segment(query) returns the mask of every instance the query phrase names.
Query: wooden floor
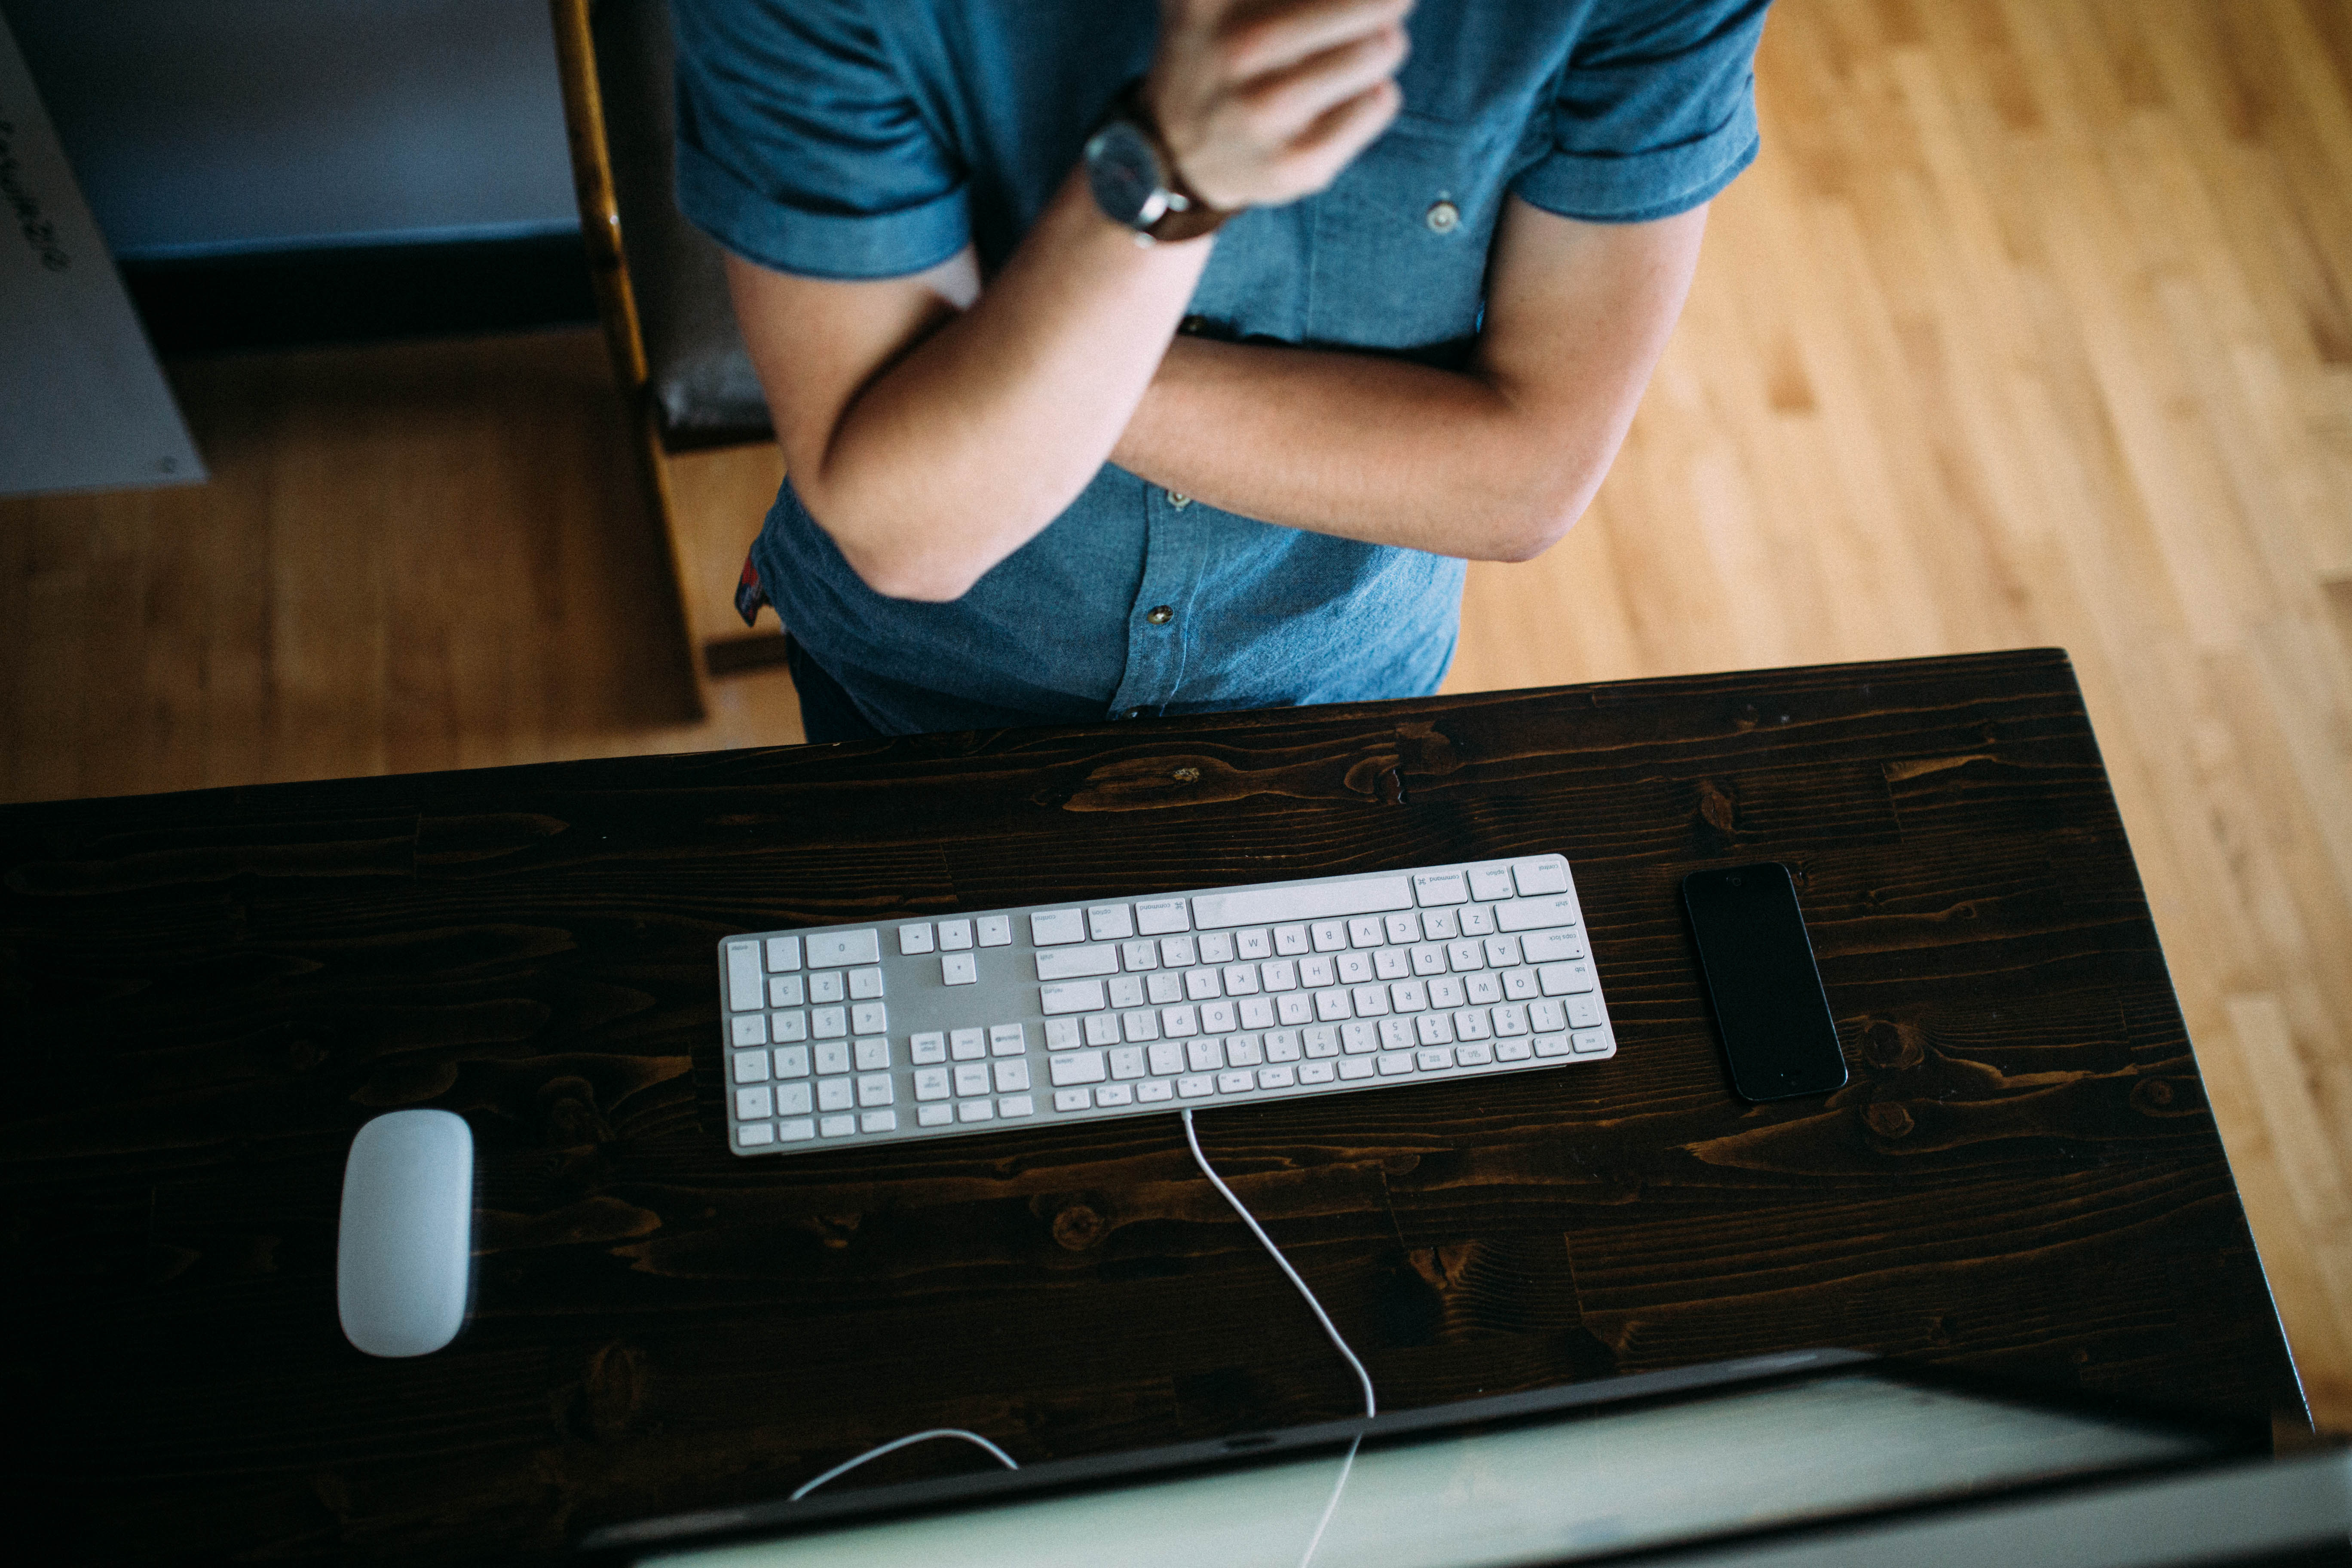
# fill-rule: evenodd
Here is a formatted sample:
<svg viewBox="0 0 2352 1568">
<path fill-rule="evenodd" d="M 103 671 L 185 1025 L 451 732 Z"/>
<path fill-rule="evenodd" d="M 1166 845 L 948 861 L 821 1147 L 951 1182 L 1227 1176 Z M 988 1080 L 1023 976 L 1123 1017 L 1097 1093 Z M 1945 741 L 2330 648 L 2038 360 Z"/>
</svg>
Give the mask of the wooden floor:
<svg viewBox="0 0 2352 1568">
<path fill-rule="evenodd" d="M 2325 1426 L 2352 1431 L 2352 6 L 2344 0 L 1780 0 L 1758 66 L 1767 152 L 1717 207 L 1697 287 L 1614 473 L 1579 531 L 1539 563 L 1474 570 L 1454 690 L 2047 643 L 2070 648 L 2085 687 L 2224 1135 L 2312 1402 Z M 202 489 L 0 503 L 0 798 L 22 799 L 795 740 L 798 713 L 781 672 L 721 682 L 711 719 L 696 724 L 666 563 L 637 498 L 600 344 L 583 334 L 177 365 L 174 380 L 215 479 Z M 723 629 L 734 568 L 781 470 L 764 448 L 678 464 L 697 627 Z"/>
</svg>

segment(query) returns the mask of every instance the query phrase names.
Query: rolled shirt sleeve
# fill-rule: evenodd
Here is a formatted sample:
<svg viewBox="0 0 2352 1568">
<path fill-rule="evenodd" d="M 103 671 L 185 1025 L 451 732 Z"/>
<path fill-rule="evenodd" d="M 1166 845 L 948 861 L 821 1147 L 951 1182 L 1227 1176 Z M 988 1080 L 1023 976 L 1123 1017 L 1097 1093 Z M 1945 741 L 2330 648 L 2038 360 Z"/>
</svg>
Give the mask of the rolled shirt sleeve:
<svg viewBox="0 0 2352 1568">
<path fill-rule="evenodd" d="M 855 0 L 799 0 L 788 6 L 725 0 L 677 0 L 672 8 L 676 48 L 677 202 L 685 216 L 731 252 L 779 271 L 834 279 L 884 279 L 919 271 L 952 258 L 971 239 L 968 181 L 926 120 L 882 37 Z"/>
<path fill-rule="evenodd" d="M 1524 200 L 1557 214 L 1592 222 L 1631 223 L 1671 216 L 1711 199 L 1753 160 L 1759 146 L 1754 100 L 1753 58 L 1769 0 L 1683 0 L 1680 4 L 1619 0 L 1616 17 L 1600 21 L 1575 44 L 1551 107 L 1551 151 L 1520 174 L 1512 187 Z"/>
</svg>

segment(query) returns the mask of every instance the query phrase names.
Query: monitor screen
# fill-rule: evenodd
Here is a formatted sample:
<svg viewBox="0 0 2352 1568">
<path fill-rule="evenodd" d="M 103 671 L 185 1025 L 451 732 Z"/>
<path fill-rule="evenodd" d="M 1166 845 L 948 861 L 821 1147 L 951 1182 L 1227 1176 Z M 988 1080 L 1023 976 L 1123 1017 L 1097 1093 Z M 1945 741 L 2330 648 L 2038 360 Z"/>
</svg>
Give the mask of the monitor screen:
<svg viewBox="0 0 2352 1568">
<path fill-rule="evenodd" d="M 1190 1568 L 1206 1563 L 1296 1568 L 1320 1525 L 1316 1561 L 1358 1568 L 1464 1568 L 1554 1561 L 1964 1495 L 1987 1489 L 2209 1455 L 2212 1439 L 2145 1422 L 2015 1403 L 1855 1371 L 1688 1400 L 1368 1444 L 1347 1463 L 1344 1451 L 882 1521 L 643 1558 L 680 1568 L 1080 1568 L 1112 1561 L 1139 1568 Z"/>
</svg>

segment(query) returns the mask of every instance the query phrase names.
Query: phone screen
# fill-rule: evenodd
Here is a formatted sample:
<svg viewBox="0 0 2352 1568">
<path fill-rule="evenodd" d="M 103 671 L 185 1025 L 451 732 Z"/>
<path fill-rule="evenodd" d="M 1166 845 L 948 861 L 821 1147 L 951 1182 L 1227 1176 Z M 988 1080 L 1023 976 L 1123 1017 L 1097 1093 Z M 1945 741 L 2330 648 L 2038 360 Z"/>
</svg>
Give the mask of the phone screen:
<svg viewBox="0 0 2352 1568">
<path fill-rule="evenodd" d="M 1691 873 L 1682 883 L 1685 900 L 1736 1090 L 1744 1100 L 1761 1100 L 1829 1092 L 1846 1082 L 1847 1069 L 1788 868 L 1776 862 Z"/>
</svg>

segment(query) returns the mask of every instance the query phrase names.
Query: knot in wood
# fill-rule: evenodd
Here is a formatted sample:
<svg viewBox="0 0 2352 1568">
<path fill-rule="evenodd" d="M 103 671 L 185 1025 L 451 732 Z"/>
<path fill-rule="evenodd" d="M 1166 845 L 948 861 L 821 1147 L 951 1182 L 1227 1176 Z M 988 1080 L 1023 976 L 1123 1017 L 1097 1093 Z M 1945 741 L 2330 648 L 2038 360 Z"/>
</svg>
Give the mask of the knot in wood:
<svg viewBox="0 0 2352 1568">
<path fill-rule="evenodd" d="M 1884 1019 L 1874 1019 L 1865 1024 L 1862 1032 L 1862 1051 L 1866 1061 L 1876 1068 L 1897 1070 L 1917 1067 L 1925 1058 L 1926 1051 L 1916 1028 Z"/>
<path fill-rule="evenodd" d="M 1915 1122 L 1911 1113 L 1902 1105 L 1881 1101 L 1869 1106 L 1864 1112 L 1864 1122 L 1874 1134 L 1890 1140 L 1902 1138 L 1914 1130 Z"/>
<path fill-rule="evenodd" d="M 1058 1210 L 1051 1222 L 1052 1235 L 1058 1245 L 1074 1252 L 1086 1250 L 1097 1245 L 1108 1228 L 1095 1209 L 1083 1204 L 1074 1204 Z"/>
<path fill-rule="evenodd" d="M 1201 771 L 1196 767 L 1185 766 L 1175 769 L 1172 775 L 1175 781 L 1182 783 L 1191 783 L 1197 782 L 1201 776 Z"/>
</svg>

